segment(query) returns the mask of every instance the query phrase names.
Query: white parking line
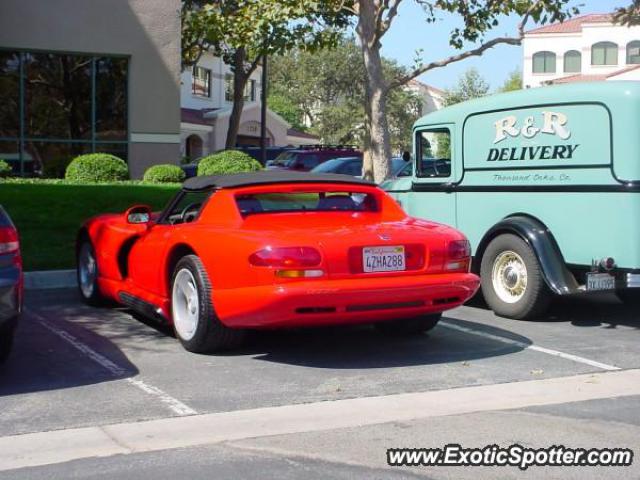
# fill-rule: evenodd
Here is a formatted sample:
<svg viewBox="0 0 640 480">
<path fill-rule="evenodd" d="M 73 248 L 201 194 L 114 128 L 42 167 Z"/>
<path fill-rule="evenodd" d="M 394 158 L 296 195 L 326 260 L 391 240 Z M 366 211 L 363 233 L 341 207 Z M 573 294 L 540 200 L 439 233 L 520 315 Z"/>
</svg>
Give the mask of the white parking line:
<svg viewBox="0 0 640 480">
<path fill-rule="evenodd" d="M 507 344 L 517 346 L 521 348 L 535 351 L 577 362 L 608 371 L 612 371 L 621 370 L 621 368 L 592 360 L 575 355 L 522 342 L 505 337 L 491 334 L 486 332 L 465 327 L 446 321 L 442 321 L 437 324 L 446 328 L 462 332 L 479 336 Z"/>
<path fill-rule="evenodd" d="M 106 357 L 91 348 L 66 331 L 54 325 L 39 314 L 29 310 L 28 314 L 37 319 L 39 324 L 75 348 L 87 357 L 108 371 L 115 377 L 121 377 L 126 374 L 126 370 L 116 364 Z M 126 378 L 125 381 L 129 384 L 141 390 L 147 394 L 155 396 L 166 406 L 172 411 L 179 416 L 196 415 L 198 412 L 177 399 L 171 396 L 159 388 L 149 384 L 139 378 Z"/>
</svg>

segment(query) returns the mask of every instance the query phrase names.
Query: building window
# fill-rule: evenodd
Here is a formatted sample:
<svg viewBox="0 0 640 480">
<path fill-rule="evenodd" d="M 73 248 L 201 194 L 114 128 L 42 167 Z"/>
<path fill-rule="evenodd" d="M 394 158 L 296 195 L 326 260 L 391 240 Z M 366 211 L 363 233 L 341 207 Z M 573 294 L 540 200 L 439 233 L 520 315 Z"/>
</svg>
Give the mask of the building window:
<svg viewBox="0 0 640 480">
<path fill-rule="evenodd" d="M 556 73 L 556 57 L 555 53 L 547 51 L 538 52 L 533 55 L 533 73 Z"/>
<path fill-rule="evenodd" d="M 234 78 L 232 74 L 226 74 L 225 77 L 225 100 L 228 102 L 233 102 L 233 90 Z"/>
<path fill-rule="evenodd" d="M 53 53 L 0 50 L 0 158 L 7 159 L 16 174 L 29 175 L 62 176 L 68 163 L 74 156 L 84 153 L 108 151 L 116 154 L 126 160 L 128 141 L 128 104 L 127 91 L 128 59 L 121 57 L 91 56 Z"/>
<path fill-rule="evenodd" d="M 256 101 L 257 92 L 256 85 L 256 80 L 249 79 L 245 86 L 244 93 L 243 97 L 245 102 L 252 101 L 250 102 Z M 234 90 L 234 78 L 232 74 L 225 74 L 225 100 L 228 102 L 233 102 L 234 98 L 233 92 Z"/>
<path fill-rule="evenodd" d="M 256 101 L 256 80 L 250 79 L 247 83 L 245 87 L 244 98 L 245 101 L 249 101 L 253 102 Z"/>
<path fill-rule="evenodd" d="M 640 64 L 640 41 L 631 41 L 627 46 L 627 64 Z"/>
<path fill-rule="evenodd" d="M 194 66 L 192 76 L 192 94 L 198 96 L 210 98 L 211 94 L 211 70 L 198 66 Z"/>
<path fill-rule="evenodd" d="M 592 45 L 592 65 L 618 65 L 618 45 L 612 42 L 600 42 Z"/>
<path fill-rule="evenodd" d="M 565 53 L 564 58 L 564 73 L 577 73 L 581 72 L 581 54 L 578 50 L 573 50 Z"/>
</svg>

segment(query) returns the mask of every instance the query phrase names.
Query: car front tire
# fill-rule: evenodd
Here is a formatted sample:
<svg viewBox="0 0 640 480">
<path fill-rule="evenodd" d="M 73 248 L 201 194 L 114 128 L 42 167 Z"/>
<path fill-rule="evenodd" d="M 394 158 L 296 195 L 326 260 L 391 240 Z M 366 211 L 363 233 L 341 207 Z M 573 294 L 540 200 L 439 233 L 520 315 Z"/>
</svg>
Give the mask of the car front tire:
<svg viewBox="0 0 640 480">
<path fill-rule="evenodd" d="M 211 353 L 236 348 L 241 344 L 244 338 L 244 331 L 227 327 L 220 322 L 214 310 L 211 295 L 211 285 L 207 272 L 198 256 L 188 255 L 178 261 L 173 273 L 171 285 L 172 315 L 174 330 L 177 337 L 186 350 L 195 353 Z"/>
<path fill-rule="evenodd" d="M 441 319 L 442 314 L 433 314 L 429 315 L 425 315 L 413 318 L 387 321 L 374 324 L 377 330 L 384 334 L 391 335 L 413 335 L 427 332 L 433 329 Z"/>
<path fill-rule="evenodd" d="M 104 298 L 101 294 L 98 285 L 98 268 L 95 250 L 90 240 L 86 237 L 80 244 L 77 253 L 77 280 L 79 292 L 83 300 L 88 304 L 94 306 L 99 306 L 104 302 Z"/>
<path fill-rule="evenodd" d="M 549 306 L 552 296 L 544 280 L 540 266 L 533 250 L 524 240 L 517 236 L 509 234 L 505 234 L 497 237 L 490 242 L 482 258 L 481 267 L 481 285 L 484 298 L 489 307 L 499 316 L 521 320 L 532 320 L 540 317 L 545 313 Z"/>
</svg>

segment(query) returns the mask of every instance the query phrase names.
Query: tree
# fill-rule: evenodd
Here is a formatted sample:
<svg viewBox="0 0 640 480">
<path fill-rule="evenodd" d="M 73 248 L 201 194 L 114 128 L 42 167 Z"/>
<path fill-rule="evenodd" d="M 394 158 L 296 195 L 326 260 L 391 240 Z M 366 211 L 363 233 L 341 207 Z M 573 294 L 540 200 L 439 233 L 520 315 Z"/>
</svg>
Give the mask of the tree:
<svg viewBox="0 0 640 480">
<path fill-rule="evenodd" d="M 250 77 L 259 65 L 264 56 L 282 53 L 297 47 L 312 50 L 335 43 L 339 36 L 340 29 L 348 25 L 349 13 L 341 8 L 340 0 L 184 0 L 182 6 L 182 50 L 183 68 L 195 65 L 204 51 L 210 51 L 230 66 L 233 73 L 233 104 L 226 141 L 226 148 L 235 147 L 244 101 L 244 91 Z"/>
<path fill-rule="evenodd" d="M 313 53 L 297 49 L 289 53 L 271 58 L 269 71 L 270 93 L 269 103 L 272 109 L 286 118 L 292 124 L 306 123 L 311 131 L 327 143 L 350 144 L 363 144 L 365 133 L 364 97 L 366 74 L 361 51 L 353 38 L 343 37 L 335 47 L 322 49 Z M 389 95 L 388 118 L 391 145 L 398 151 L 406 149 L 410 141 L 412 124 L 421 113 L 421 100 L 419 96 L 404 89 L 396 89 Z M 407 71 L 393 61 L 383 58 L 384 71 L 390 76 L 403 74 Z M 293 120 L 286 116 L 291 106 L 282 105 L 283 111 L 278 109 L 283 98 L 295 106 L 298 114 Z"/>
<path fill-rule="evenodd" d="M 621 24 L 631 26 L 640 25 L 640 0 L 633 0 L 631 4 L 627 7 L 622 7 L 615 10 L 614 17 L 614 21 Z"/>
<path fill-rule="evenodd" d="M 274 112 L 278 114 L 282 117 L 294 128 L 301 131 L 306 131 L 307 127 L 302 123 L 303 117 L 303 110 L 290 99 L 287 95 L 279 93 L 270 93 L 269 95 L 268 102 L 269 108 Z"/>
<path fill-rule="evenodd" d="M 509 75 L 502 86 L 499 90 L 499 92 L 507 92 L 521 90 L 523 87 L 523 82 L 521 70 L 517 69 L 512 72 Z"/>
<path fill-rule="evenodd" d="M 470 68 L 459 77 L 457 85 L 454 88 L 446 90 L 443 101 L 444 106 L 449 106 L 472 99 L 485 96 L 489 91 L 489 85 L 475 68 Z"/>
<path fill-rule="evenodd" d="M 479 56 L 489 49 L 500 44 L 520 45 L 524 36 L 525 27 L 529 20 L 542 23 L 561 21 L 577 12 L 577 8 L 568 6 L 569 0 L 414 0 L 422 6 L 428 23 L 438 22 L 439 11 L 457 15 L 462 23 L 450 33 L 450 46 L 462 51 L 466 42 L 474 42 L 473 47 L 443 59 L 424 63 L 422 58 L 417 58 L 414 67 L 408 72 L 395 78 L 385 75 L 380 51 L 383 37 L 389 30 L 397 14 L 402 0 L 354 0 L 344 4 L 344 8 L 353 13 L 357 18 L 356 32 L 362 51 L 367 78 L 365 107 L 367 130 L 364 163 L 364 175 L 379 182 L 389 177 L 390 140 L 387 119 L 388 99 L 391 91 L 424 73 L 473 56 Z M 498 26 L 501 16 L 517 14 L 521 19 L 515 34 L 510 36 L 500 36 L 487 40 L 484 36 Z M 426 31 L 423 36 L 429 38 Z"/>
</svg>

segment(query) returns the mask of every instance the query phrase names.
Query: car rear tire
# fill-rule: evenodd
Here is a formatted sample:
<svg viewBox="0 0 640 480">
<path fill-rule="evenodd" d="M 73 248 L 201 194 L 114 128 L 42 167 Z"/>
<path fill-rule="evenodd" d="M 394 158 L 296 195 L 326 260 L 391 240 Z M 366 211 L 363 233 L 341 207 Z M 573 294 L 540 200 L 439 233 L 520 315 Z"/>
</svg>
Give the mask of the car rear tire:
<svg viewBox="0 0 640 480">
<path fill-rule="evenodd" d="M 77 253 L 77 281 L 80 294 L 85 303 L 94 306 L 98 306 L 104 303 L 104 298 L 100 292 L 98 285 L 98 268 L 96 258 L 95 250 L 90 240 L 86 237 L 80 244 Z"/>
<path fill-rule="evenodd" d="M 0 327 L 0 364 L 3 364 L 8 358 L 12 348 L 15 329 L 13 322 L 9 323 Z"/>
<path fill-rule="evenodd" d="M 437 314 L 425 315 L 419 317 L 381 322 L 375 324 L 376 329 L 382 333 L 389 335 L 412 335 L 427 332 L 433 329 L 441 319 L 442 313 Z"/>
<path fill-rule="evenodd" d="M 617 295 L 621 301 L 627 305 L 631 306 L 640 307 L 640 288 L 636 288 L 632 289 L 618 290 Z"/>
<path fill-rule="evenodd" d="M 214 310 L 211 298 L 211 284 L 205 268 L 200 259 L 194 255 L 187 255 L 178 261 L 173 273 L 171 285 L 172 315 L 174 330 L 177 337 L 185 349 L 194 353 L 211 353 L 236 348 L 241 344 L 244 338 L 244 331 L 230 328 L 221 323 Z"/>
<path fill-rule="evenodd" d="M 526 242 L 519 237 L 511 234 L 505 234 L 497 237 L 490 242 L 485 251 L 481 263 L 481 285 L 484 298 L 489 307 L 499 316 L 521 320 L 530 320 L 538 318 L 544 314 L 549 306 L 552 296 L 544 280 L 540 266 L 533 250 Z"/>
</svg>

